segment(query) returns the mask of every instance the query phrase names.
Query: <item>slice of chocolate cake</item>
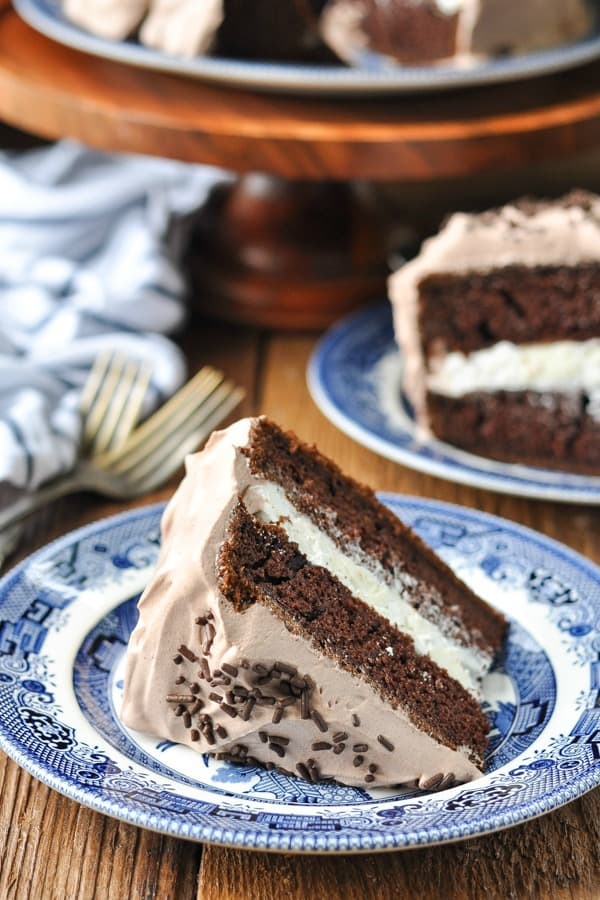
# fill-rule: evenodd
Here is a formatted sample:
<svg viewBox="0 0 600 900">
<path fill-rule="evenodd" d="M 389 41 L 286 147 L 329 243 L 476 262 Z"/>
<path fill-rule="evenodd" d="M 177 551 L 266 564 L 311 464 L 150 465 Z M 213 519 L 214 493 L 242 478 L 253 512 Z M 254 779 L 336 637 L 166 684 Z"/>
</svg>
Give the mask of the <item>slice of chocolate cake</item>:
<svg viewBox="0 0 600 900">
<path fill-rule="evenodd" d="M 455 58 L 464 60 L 524 53 L 574 41 L 589 33 L 592 27 L 592 7 L 588 0 L 471 0 L 329 0 L 322 17 L 321 28 L 324 39 L 341 58 L 352 64 L 361 64 L 366 53 L 376 52 L 406 65 L 423 64 Z"/>
<path fill-rule="evenodd" d="M 467 450 L 512 462 L 600 474 L 600 197 L 577 191 L 555 202 L 524 201 L 479 215 L 453 214 L 436 237 L 426 241 L 419 256 L 399 270 L 389 281 L 396 333 L 404 358 L 404 389 L 414 407 L 422 431 Z"/>
<path fill-rule="evenodd" d="M 263 765 L 314 781 L 333 779 L 352 786 L 408 784 L 429 788 L 471 780 L 481 773 L 489 726 L 478 701 L 481 682 L 502 644 L 506 621 L 469 590 L 451 571 L 365 487 L 347 477 L 331 462 L 265 418 L 243 420 L 212 437 L 204 451 L 187 459 L 187 474 L 163 516 L 163 544 L 156 570 L 139 603 L 140 618 L 129 642 L 122 719 L 129 726 L 238 763 Z"/>
</svg>

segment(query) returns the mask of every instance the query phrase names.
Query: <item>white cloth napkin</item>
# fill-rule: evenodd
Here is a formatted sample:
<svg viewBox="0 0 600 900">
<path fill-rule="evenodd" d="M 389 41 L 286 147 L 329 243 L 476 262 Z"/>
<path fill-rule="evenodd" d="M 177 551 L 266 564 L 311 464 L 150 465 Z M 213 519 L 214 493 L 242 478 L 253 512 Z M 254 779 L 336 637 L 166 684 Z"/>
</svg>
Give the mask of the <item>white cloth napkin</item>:
<svg viewBox="0 0 600 900">
<path fill-rule="evenodd" d="M 162 335 L 175 330 L 183 323 L 185 283 L 177 267 L 182 247 L 185 216 L 202 205 L 215 184 L 231 177 L 220 170 L 147 157 L 101 154 L 69 141 L 20 154 L 0 154 L 0 484 L 30 489 L 74 466 L 81 431 L 77 408 L 80 391 L 97 353 L 104 348 L 117 349 L 154 364 L 148 409 L 173 392 L 185 378 L 185 362 L 178 348 Z"/>
</svg>

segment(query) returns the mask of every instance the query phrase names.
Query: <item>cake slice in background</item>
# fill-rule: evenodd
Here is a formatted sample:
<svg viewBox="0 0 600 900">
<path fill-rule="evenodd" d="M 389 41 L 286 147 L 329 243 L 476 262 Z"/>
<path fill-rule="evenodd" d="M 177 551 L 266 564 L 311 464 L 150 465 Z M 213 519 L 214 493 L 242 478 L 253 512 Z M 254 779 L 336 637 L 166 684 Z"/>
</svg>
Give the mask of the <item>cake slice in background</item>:
<svg viewBox="0 0 600 900">
<path fill-rule="evenodd" d="M 450 217 L 437 235 L 425 242 L 419 256 L 396 272 L 389 281 L 396 335 L 403 354 L 404 391 L 412 403 L 422 431 L 469 451 L 511 462 L 600 474 L 600 198 L 580 190 L 555 201 L 523 201 L 481 214 L 456 214 Z"/>
<path fill-rule="evenodd" d="M 352 64 L 360 64 L 366 53 L 376 52 L 401 63 L 411 65 L 455 60 L 465 62 L 480 58 L 520 54 L 573 42 L 587 35 L 593 27 L 592 4 L 587 0 L 487 0 L 329 0 L 321 19 L 321 30 L 325 40 L 341 58 Z"/>
<path fill-rule="evenodd" d="M 481 600 L 366 488 L 349 478 L 315 450 L 264 418 L 243 420 L 213 436 L 203 451 L 187 459 L 187 474 L 164 514 L 162 547 L 156 570 L 139 603 L 140 618 L 129 642 L 122 718 L 126 725 L 238 763 L 259 764 L 314 781 L 331 779 L 356 786 L 406 784 L 432 788 L 475 779 L 482 770 L 489 726 L 480 704 L 480 685 L 502 645 L 507 622 Z"/>
</svg>

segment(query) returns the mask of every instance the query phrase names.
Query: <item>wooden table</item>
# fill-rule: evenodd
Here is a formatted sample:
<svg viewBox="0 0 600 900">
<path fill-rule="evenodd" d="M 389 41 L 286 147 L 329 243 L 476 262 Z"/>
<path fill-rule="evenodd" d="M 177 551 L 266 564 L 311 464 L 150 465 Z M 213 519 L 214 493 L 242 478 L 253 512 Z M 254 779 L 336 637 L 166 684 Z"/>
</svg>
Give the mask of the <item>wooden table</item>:
<svg viewBox="0 0 600 900">
<path fill-rule="evenodd" d="M 469 900 L 540 897 L 555 900 L 596 900 L 600 895 L 600 791 L 596 791 L 541 819 L 490 836 L 435 848 L 347 857 L 296 857 L 202 846 L 144 831 L 89 810 L 47 788 L 0 754 L 0 891 L 1 900 L 100 898 L 138 898 L 224 900 L 295 900 L 394 898 L 401 900 Z M 600 513 L 597 509 L 537 502 L 483 492 L 417 474 L 378 457 L 341 434 L 320 414 L 308 396 L 304 369 L 315 340 L 313 336 L 272 334 L 196 322 L 183 341 L 193 372 L 205 361 L 225 368 L 249 393 L 239 414 L 266 413 L 322 448 L 352 474 L 376 488 L 438 498 L 489 511 L 534 527 L 600 562 Z M 34 521 L 20 550 L 23 556 L 65 531 L 129 506 L 89 497 L 75 497 L 58 504 Z M 177 480 L 146 500 L 167 499 Z"/>
</svg>

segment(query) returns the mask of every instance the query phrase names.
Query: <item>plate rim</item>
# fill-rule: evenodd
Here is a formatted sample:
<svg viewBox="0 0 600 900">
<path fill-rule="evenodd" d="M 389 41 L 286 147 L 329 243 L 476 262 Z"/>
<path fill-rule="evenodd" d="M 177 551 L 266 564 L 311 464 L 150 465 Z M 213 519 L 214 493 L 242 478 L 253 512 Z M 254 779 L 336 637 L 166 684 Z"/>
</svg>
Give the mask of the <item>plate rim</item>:
<svg viewBox="0 0 600 900">
<path fill-rule="evenodd" d="M 493 820 L 486 827 L 437 840 L 402 842 L 402 833 L 381 832 L 379 836 L 382 844 L 378 846 L 340 847 L 287 847 L 273 844 L 263 846 L 260 840 L 265 834 L 255 833 L 256 843 L 245 844 L 242 837 L 231 842 L 213 833 L 227 827 L 226 820 L 222 829 L 197 826 L 200 833 L 188 834 L 176 817 L 171 817 L 171 827 L 159 827 L 144 820 L 144 816 L 134 812 L 129 814 L 122 801 L 98 800 L 87 785 L 70 789 L 61 776 L 38 767 L 38 763 L 12 746 L 10 739 L 0 727 L 0 748 L 15 762 L 40 781 L 70 799 L 124 822 L 170 836 L 242 849 L 310 855 L 332 855 L 382 852 L 428 846 L 436 846 L 487 835 L 519 825 L 551 812 L 583 796 L 600 785 L 600 766 L 596 772 L 587 771 L 552 795 L 554 800 L 543 809 L 522 816 L 516 821 L 507 821 L 507 811 L 497 814 L 500 824 Z M 548 548 L 557 556 L 577 566 L 600 584 L 600 567 L 577 551 L 562 543 L 520 523 L 473 508 L 428 498 L 388 491 L 377 493 L 381 501 L 428 508 L 432 513 L 445 511 L 458 517 L 486 523 L 515 532 L 544 549 Z M 0 579 L 0 608 L 7 588 L 37 558 L 45 556 L 48 552 L 105 529 L 115 527 L 132 519 L 145 519 L 162 514 L 167 503 L 156 502 L 98 519 L 58 537 L 27 556 Z M 318 832 L 298 831 L 294 836 L 304 841 L 317 836 Z"/>
<path fill-rule="evenodd" d="M 308 360 L 306 371 L 306 380 L 310 395 L 321 413 L 341 431 L 353 440 L 380 456 L 408 468 L 451 482 L 513 496 L 552 502 L 562 502 L 595 507 L 600 505 L 600 477 L 595 476 L 599 483 L 593 487 L 594 493 L 589 494 L 590 488 L 585 485 L 586 476 L 579 473 L 563 473 L 570 478 L 581 478 L 584 483 L 580 486 L 521 483 L 508 471 L 500 473 L 496 479 L 485 471 L 471 472 L 458 463 L 453 467 L 442 461 L 427 458 L 414 451 L 396 446 L 386 438 L 378 435 L 352 417 L 338 406 L 325 387 L 319 371 L 325 367 L 328 352 L 333 342 L 345 334 L 353 331 L 357 323 L 375 316 L 386 308 L 387 302 L 375 303 L 355 311 L 333 323 L 318 340 Z M 479 460 L 488 465 L 490 461 L 508 469 L 511 464 L 485 458 L 472 453 L 468 453 L 475 467 Z M 561 472 L 528 466 L 520 466 L 534 473 L 547 472 L 559 476 Z"/>
<path fill-rule="evenodd" d="M 11 0 L 18 15 L 32 28 L 61 44 L 98 57 L 137 67 L 189 77 L 212 83 L 278 93 L 314 96 L 343 96 L 408 95 L 415 93 L 456 90 L 534 78 L 559 72 L 587 64 L 600 57 L 600 33 L 589 35 L 577 41 L 499 60 L 489 60 L 477 66 L 462 69 L 458 67 L 401 67 L 375 72 L 340 65 L 332 67 L 289 63 L 258 62 L 220 57 L 179 57 L 124 41 L 115 41 L 98 37 L 86 31 L 62 16 L 49 13 L 39 0 Z"/>
</svg>

